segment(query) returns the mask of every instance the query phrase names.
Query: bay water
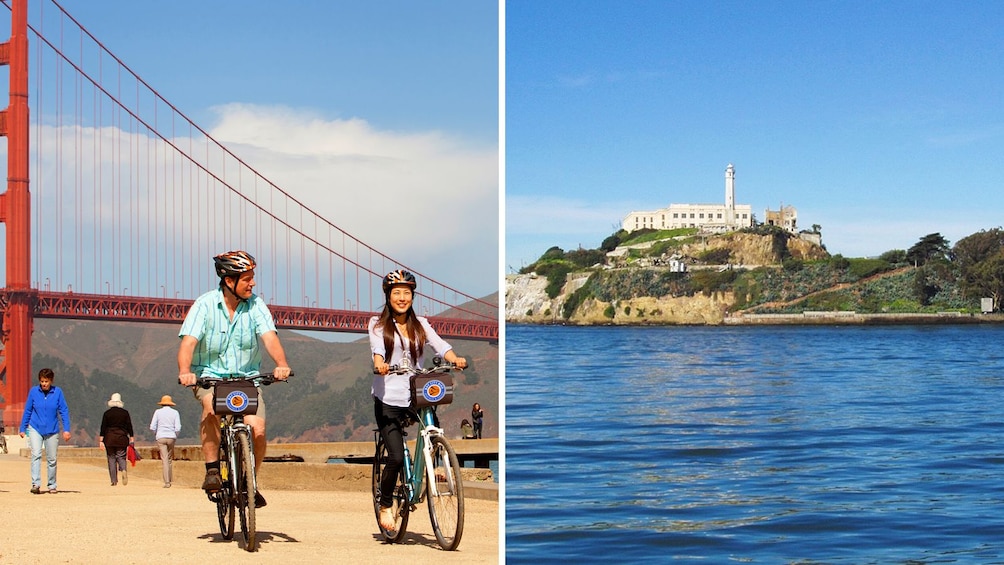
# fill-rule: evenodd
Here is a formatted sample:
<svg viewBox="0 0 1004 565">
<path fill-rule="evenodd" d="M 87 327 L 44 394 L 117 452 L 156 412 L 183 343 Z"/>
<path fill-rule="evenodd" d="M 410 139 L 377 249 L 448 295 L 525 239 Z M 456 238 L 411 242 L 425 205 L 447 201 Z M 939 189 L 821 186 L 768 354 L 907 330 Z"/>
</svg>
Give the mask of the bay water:
<svg viewBox="0 0 1004 565">
<path fill-rule="evenodd" d="M 583 327 L 507 325 L 505 337 L 505 553 L 507 562 L 576 562 L 823 563 L 1004 563 L 1004 327 L 995 325 L 937 326 Z"/>
</svg>

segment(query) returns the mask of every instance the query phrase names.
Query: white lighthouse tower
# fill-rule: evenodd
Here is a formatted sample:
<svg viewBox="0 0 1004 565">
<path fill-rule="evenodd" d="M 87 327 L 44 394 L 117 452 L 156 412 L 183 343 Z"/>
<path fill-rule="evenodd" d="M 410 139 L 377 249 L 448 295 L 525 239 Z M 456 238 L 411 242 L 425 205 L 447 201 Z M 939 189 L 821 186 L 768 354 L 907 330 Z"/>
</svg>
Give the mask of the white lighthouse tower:
<svg viewBox="0 0 1004 565">
<path fill-rule="evenodd" d="M 727 225 L 731 227 L 735 225 L 735 170 L 733 164 L 729 163 L 725 172 L 725 208 L 726 216 L 725 220 Z"/>
</svg>

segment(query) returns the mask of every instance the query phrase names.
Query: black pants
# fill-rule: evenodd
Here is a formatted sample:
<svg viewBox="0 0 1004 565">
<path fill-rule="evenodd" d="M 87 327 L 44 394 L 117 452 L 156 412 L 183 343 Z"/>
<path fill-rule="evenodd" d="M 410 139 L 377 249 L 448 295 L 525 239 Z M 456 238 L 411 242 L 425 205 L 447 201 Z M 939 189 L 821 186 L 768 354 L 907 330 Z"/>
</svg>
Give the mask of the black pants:
<svg viewBox="0 0 1004 565">
<path fill-rule="evenodd" d="M 393 406 L 385 404 L 379 399 L 374 396 L 374 411 L 376 422 L 387 451 L 387 457 L 381 478 L 381 494 L 380 503 L 382 507 L 390 507 L 393 502 L 393 492 L 402 467 L 404 463 L 404 436 L 402 424 L 409 412 L 409 408 Z"/>
</svg>

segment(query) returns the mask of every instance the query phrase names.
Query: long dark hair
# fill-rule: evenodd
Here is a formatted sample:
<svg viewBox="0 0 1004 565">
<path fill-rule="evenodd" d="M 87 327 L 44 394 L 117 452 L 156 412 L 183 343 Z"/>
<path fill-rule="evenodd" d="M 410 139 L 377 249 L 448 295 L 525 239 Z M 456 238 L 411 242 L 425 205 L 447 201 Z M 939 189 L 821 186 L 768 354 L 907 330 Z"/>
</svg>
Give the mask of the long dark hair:
<svg viewBox="0 0 1004 565">
<path fill-rule="evenodd" d="M 405 335 L 409 340 L 411 358 L 415 363 L 422 356 L 427 338 L 425 331 L 419 321 L 412 305 L 405 314 Z M 385 362 L 389 363 L 394 349 L 396 335 L 397 331 L 393 314 L 393 310 L 390 305 L 388 291 L 387 300 L 376 325 L 382 326 L 383 338 L 386 356 Z"/>
</svg>

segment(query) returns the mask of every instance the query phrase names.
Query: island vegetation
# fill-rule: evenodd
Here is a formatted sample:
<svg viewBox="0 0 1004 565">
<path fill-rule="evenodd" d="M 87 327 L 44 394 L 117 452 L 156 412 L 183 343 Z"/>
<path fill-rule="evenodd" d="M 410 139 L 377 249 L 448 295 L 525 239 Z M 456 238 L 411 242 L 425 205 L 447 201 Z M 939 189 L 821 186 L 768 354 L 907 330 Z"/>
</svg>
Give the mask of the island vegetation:
<svg viewBox="0 0 1004 565">
<path fill-rule="evenodd" d="M 511 317 L 507 298 L 507 320 L 522 321 L 572 320 L 585 304 L 602 304 L 605 318 L 632 316 L 642 322 L 661 313 L 641 311 L 635 303 L 639 297 L 711 297 L 727 316 L 741 313 L 780 314 L 814 311 L 851 311 L 861 313 L 932 313 L 939 312 L 982 313 L 984 297 L 992 299 L 992 311 L 999 311 L 1004 291 L 1004 230 L 997 228 L 982 230 L 952 244 L 938 232 L 925 235 L 908 249 L 891 249 L 876 257 L 852 258 L 829 254 L 820 242 L 820 226 L 814 225 L 812 231 L 795 234 L 774 226 L 762 225 L 721 235 L 700 234 L 696 229 L 616 231 L 594 249 L 564 250 L 558 247 L 549 248 L 538 260 L 522 269 L 520 274 L 546 278 L 545 294 L 560 311 L 516 312 Z M 579 281 L 570 289 L 569 280 Z"/>
</svg>

